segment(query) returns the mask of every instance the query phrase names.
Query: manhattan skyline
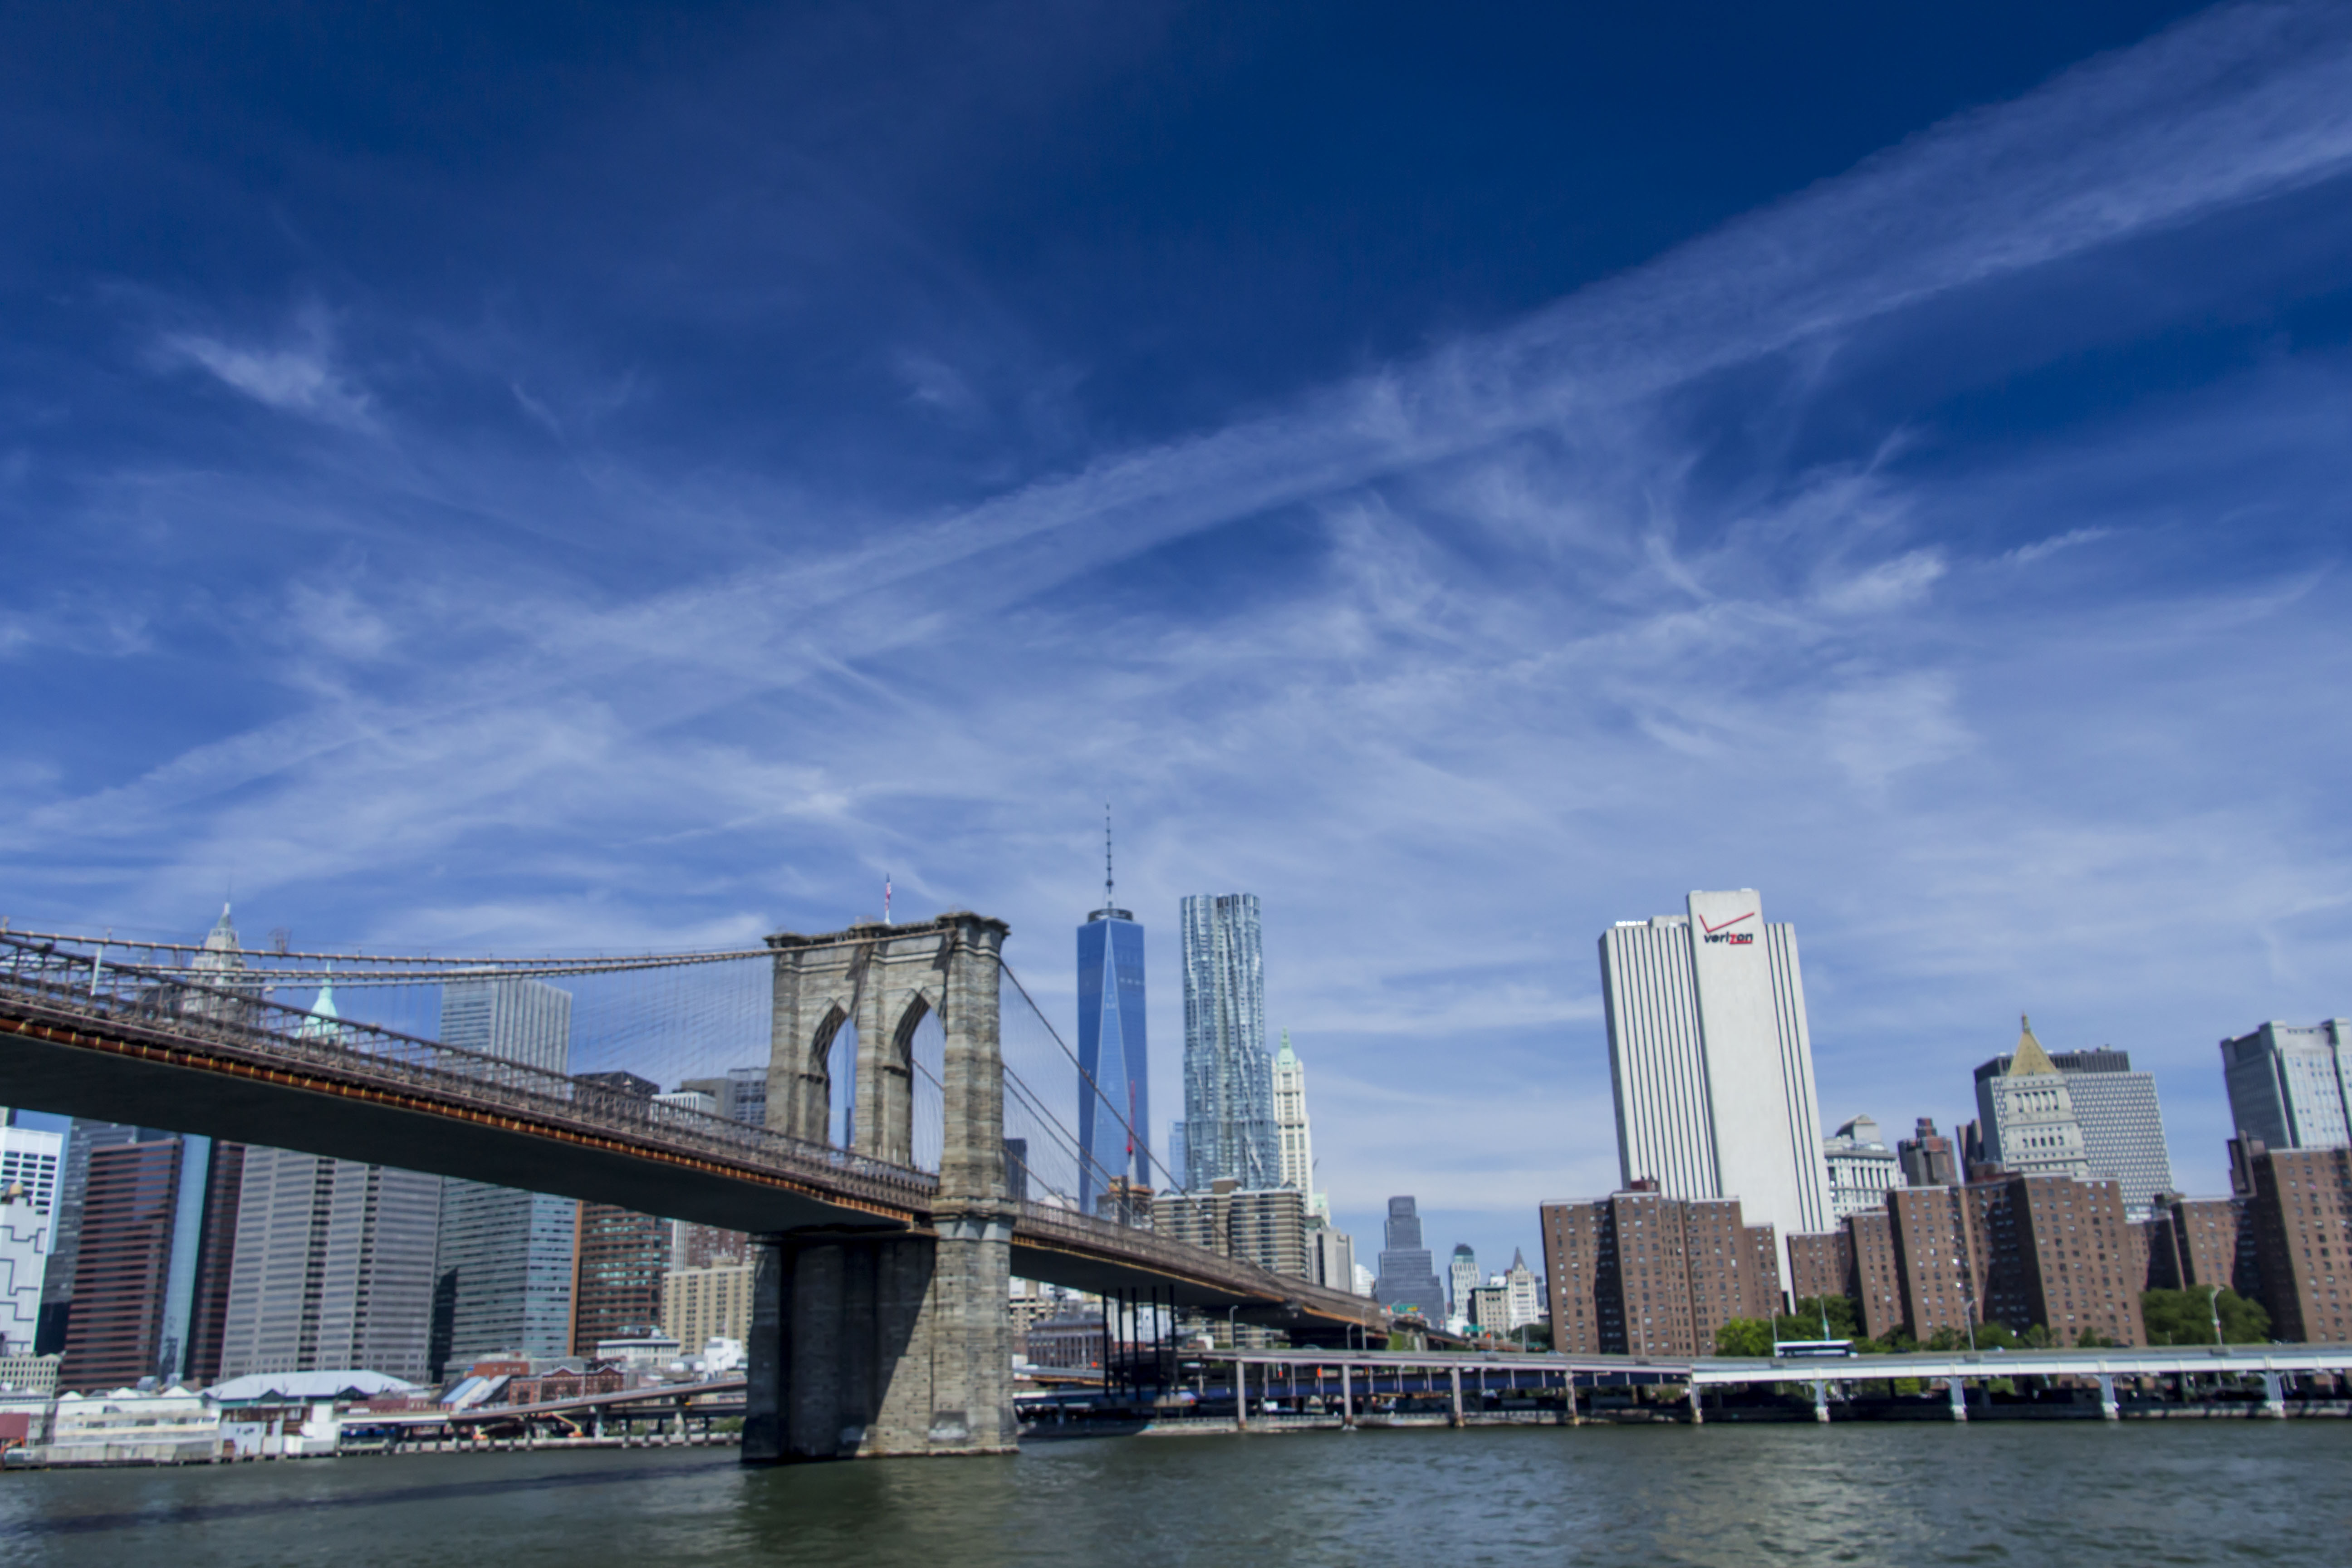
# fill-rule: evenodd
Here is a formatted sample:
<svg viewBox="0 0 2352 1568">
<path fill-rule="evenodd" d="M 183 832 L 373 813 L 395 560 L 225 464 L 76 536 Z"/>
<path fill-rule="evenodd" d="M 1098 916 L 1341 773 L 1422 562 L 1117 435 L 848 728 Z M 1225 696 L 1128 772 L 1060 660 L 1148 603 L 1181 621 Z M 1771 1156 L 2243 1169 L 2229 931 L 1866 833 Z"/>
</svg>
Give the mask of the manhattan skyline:
<svg viewBox="0 0 2352 1568">
<path fill-rule="evenodd" d="M 1466 15 L 1437 37 L 1401 10 L 1305 6 L 1280 17 L 986 7 L 929 33 L 822 12 L 488 23 L 459 69 L 430 15 L 171 34 L 133 58 L 92 18 L 26 8 L 0 22 L 15 223 L 0 243 L 0 507 L 20 590 L 0 623 L 10 734 L 0 915 L 188 936 L 233 894 L 242 919 L 327 946 L 517 952 L 694 946 L 877 916 L 886 871 L 908 916 L 963 905 L 1011 921 L 1009 958 L 1055 1016 L 1076 1016 L 1066 932 L 1087 903 L 1098 803 L 1120 801 L 1122 900 L 1144 924 L 1160 1115 L 1180 1103 L 1179 898 L 1248 887 L 1264 900 L 1268 1016 L 1313 1064 L 1320 1182 L 1361 1244 L 1391 1193 L 1416 1193 L 1433 1245 L 1507 1258 L 1537 1200 L 1601 1194 L 1616 1183 L 1595 935 L 1700 888 L 1759 887 L 1801 932 L 1822 1120 L 1965 1121 L 1974 1065 L 2010 1047 L 2023 1011 L 2053 1052 L 2116 1046 L 2158 1077 L 2179 1182 L 2223 1189 L 2221 1038 L 2352 1007 L 2352 947 L 2336 927 L 2352 847 L 2329 787 L 2352 748 L 2339 701 L 2352 642 L 2334 611 L 2352 467 L 2352 24 L 2336 9 L 2119 6 L 1928 18 Z"/>
</svg>

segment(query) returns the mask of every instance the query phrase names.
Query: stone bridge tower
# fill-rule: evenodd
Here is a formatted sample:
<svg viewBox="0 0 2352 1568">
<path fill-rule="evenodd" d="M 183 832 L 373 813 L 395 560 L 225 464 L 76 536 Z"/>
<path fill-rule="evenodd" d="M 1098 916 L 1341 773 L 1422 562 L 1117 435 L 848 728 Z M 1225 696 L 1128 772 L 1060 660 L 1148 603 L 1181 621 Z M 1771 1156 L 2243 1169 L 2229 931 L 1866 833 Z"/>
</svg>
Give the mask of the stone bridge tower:
<svg viewBox="0 0 2352 1568">
<path fill-rule="evenodd" d="M 940 1188 L 928 1235 L 891 1226 L 831 1226 L 759 1237 L 742 1459 L 748 1464 L 862 1457 L 1005 1453 L 1017 1447 L 1011 1374 L 1010 1246 L 1015 1208 L 1006 1183 L 999 1021 L 1000 958 L 1005 922 L 956 912 L 918 925 L 862 924 L 833 936 L 775 935 L 766 940 L 775 952 L 768 1126 L 814 1144 L 826 1142 L 833 1092 L 826 1059 L 839 1028 L 854 1023 L 857 1041 L 851 1152 L 903 1165 L 913 1163 L 913 1037 L 924 1016 L 937 1013 L 945 1035 Z"/>
</svg>

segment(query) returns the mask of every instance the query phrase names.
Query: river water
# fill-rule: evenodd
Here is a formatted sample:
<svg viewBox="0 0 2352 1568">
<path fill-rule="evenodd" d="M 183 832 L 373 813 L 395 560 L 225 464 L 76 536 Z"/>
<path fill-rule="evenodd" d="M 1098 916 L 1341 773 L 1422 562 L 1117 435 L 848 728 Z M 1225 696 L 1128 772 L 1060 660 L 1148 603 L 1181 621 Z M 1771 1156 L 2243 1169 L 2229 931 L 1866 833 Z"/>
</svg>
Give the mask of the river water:
<svg viewBox="0 0 2352 1568">
<path fill-rule="evenodd" d="M 856 1463 L 743 1471 L 727 1448 L 396 1457 L 142 1470 L 0 1474 L 0 1564 L 100 1564 L 163 1568 L 292 1564 L 520 1568 L 784 1563 L 844 1568 L 1127 1568 L 1161 1564 L 1777 1563 L 1781 1563 L 2120 1564 L 2352 1562 L 2352 1421 L 2235 1421 L 1477 1429 L 1098 1439 L 1038 1444 L 1017 1458 Z"/>
</svg>

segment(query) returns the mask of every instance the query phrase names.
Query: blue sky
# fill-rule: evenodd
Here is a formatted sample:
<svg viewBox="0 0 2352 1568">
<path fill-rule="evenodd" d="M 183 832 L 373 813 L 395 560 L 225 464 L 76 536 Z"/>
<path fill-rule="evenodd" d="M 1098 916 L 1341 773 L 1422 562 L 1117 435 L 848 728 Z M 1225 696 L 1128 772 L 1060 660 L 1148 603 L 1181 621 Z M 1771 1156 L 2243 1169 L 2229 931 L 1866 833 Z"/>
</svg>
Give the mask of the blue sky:
<svg viewBox="0 0 2352 1568">
<path fill-rule="evenodd" d="M 1801 932 L 1824 1117 L 1964 1117 L 1972 1064 L 2011 1045 L 2022 1009 L 2053 1048 L 2116 1044 L 2158 1072 L 2182 1184 L 2222 1187 L 2221 1036 L 2352 1009 L 2344 561 L 2352 454 L 2352 19 L 2340 7 L 1980 6 L 1925 17 L 1885 7 L 1158 6 L 1141 4 L 749 7 L 11 7 L 0 33 L 0 517 L 13 589 L 0 606 L 0 910 L 17 922 L 197 932 L 232 886 L 244 923 L 320 945 L 428 942 L 440 952 L 681 947 L 874 914 L 887 870 L 906 912 L 963 905 L 1010 920 L 1013 961 L 1049 1005 L 1071 1005 L 1072 926 L 1097 899 L 1100 805 L 1119 814 L 1122 898 L 1150 926 L 1157 1106 L 1180 1106 L 1176 900 L 1245 889 L 1265 900 L 1270 1012 L 1307 1059 L 1325 1184 L 1368 1250 L 1388 1194 L 1418 1193 L 1438 1247 L 1532 1245 L 1537 1201 L 1604 1191 L 1617 1177 L 1593 942 L 1609 921 L 1674 910 L 1690 888 L 1752 886 Z"/>
</svg>

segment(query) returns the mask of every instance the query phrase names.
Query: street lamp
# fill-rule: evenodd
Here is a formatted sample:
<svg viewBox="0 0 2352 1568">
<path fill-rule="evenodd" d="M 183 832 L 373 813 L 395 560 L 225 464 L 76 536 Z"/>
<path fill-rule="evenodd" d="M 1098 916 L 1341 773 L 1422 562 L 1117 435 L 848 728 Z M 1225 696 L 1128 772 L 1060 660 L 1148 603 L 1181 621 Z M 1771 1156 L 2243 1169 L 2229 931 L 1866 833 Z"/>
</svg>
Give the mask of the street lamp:
<svg viewBox="0 0 2352 1568">
<path fill-rule="evenodd" d="M 2209 1306 L 2216 1346 L 2224 1346 L 2224 1342 L 2218 1312 L 2218 1296 L 2221 1287 L 2216 1283 L 2209 1285 Z"/>
</svg>

